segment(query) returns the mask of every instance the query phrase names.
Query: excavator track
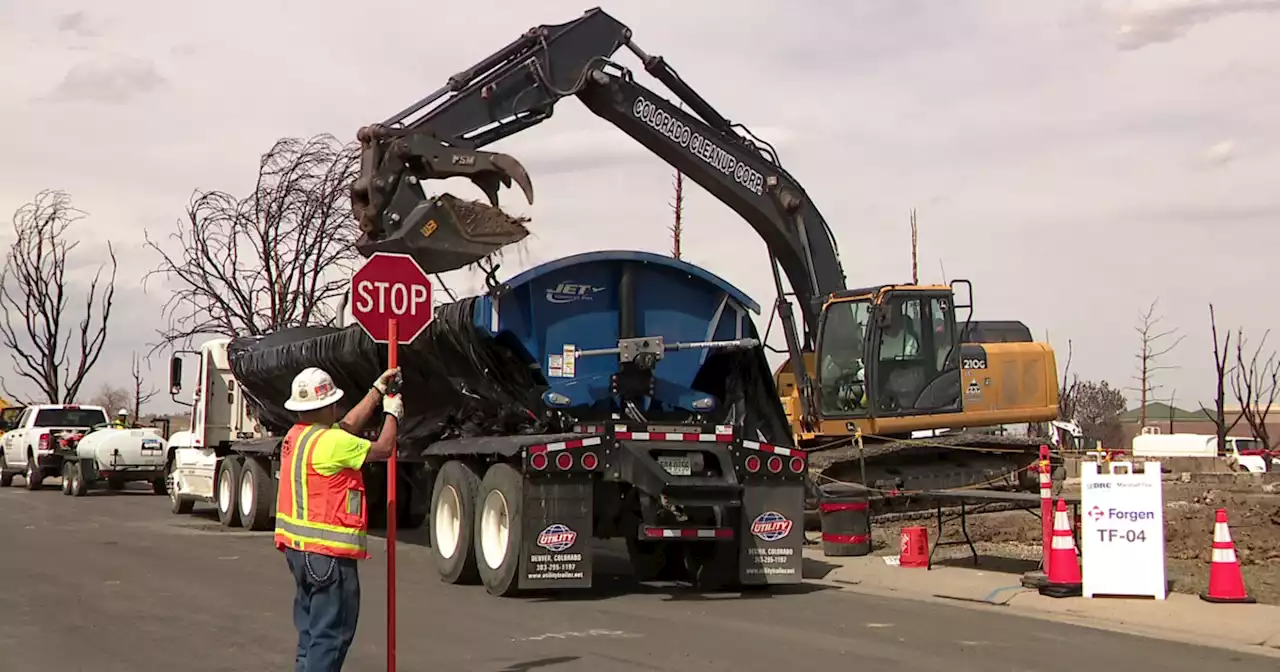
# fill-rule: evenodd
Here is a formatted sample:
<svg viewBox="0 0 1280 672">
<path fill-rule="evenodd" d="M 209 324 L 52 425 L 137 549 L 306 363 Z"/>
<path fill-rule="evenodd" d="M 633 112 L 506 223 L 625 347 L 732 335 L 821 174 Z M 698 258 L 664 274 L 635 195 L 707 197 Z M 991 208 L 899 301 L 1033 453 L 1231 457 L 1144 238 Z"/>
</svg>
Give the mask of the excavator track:
<svg viewBox="0 0 1280 672">
<path fill-rule="evenodd" d="M 812 452 L 809 459 L 810 477 L 814 486 L 808 508 L 816 508 L 817 489 L 830 484 L 853 484 L 867 488 L 873 515 L 930 509 L 935 505 L 924 498 L 910 496 L 922 492 L 971 488 L 1024 492 L 1039 492 L 1038 474 L 1031 468 L 1036 465 L 1043 440 L 1032 437 L 1001 436 L 969 432 L 919 439 L 864 438 L 861 446 L 851 441 L 837 447 Z"/>
</svg>

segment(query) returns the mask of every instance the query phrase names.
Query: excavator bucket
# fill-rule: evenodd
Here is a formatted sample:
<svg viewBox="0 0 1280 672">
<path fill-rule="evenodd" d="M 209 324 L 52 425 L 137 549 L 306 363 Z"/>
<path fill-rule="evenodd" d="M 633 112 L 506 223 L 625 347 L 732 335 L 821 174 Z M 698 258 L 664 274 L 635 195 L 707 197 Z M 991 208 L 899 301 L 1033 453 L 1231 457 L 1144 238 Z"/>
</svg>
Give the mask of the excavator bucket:
<svg viewBox="0 0 1280 672">
<path fill-rule="evenodd" d="M 527 218 L 514 217 L 489 204 L 459 198 L 446 193 L 422 201 L 380 239 L 374 241 L 365 233 L 356 243 L 357 250 L 366 258 L 377 252 L 391 252 L 411 255 L 428 274 L 447 272 L 470 265 L 511 244 L 521 241 L 530 234 L 525 225 Z"/>
</svg>

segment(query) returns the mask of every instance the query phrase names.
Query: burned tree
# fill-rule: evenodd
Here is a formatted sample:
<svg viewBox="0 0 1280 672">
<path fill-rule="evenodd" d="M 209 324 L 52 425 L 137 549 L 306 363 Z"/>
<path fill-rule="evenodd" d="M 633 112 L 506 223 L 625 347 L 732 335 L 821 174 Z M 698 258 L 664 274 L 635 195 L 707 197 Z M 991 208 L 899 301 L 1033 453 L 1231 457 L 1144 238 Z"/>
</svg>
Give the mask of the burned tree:
<svg viewBox="0 0 1280 672">
<path fill-rule="evenodd" d="M 134 422 L 138 422 L 141 417 L 140 411 L 143 405 L 151 400 L 159 391 L 152 386 L 145 386 L 142 371 L 142 360 L 135 351 L 133 358 L 131 372 L 133 382 L 132 391 L 132 405 Z"/>
<path fill-rule="evenodd" d="M 259 335 L 290 327 L 329 323 L 338 315 L 357 254 L 353 246 L 358 230 L 350 211 L 349 190 L 358 169 L 358 145 L 342 145 L 328 134 L 307 139 L 286 138 L 277 141 L 261 159 L 255 189 L 242 199 L 221 191 L 197 191 L 166 248 L 148 236 L 147 245 L 161 255 L 161 264 L 147 275 L 164 278 L 173 294 L 163 309 L 169 325 L 161 334 L 163 344 L 185 342 L 197 335 Z"/>
<path fill-rule="evenodd" d="M 103 407 L 109 416 L 114 416 L 118 410 L 125 409 L 129 406 L 132 394 L 130 390 L 121 386 L 115 386 L 104 383 L 90 399 L 89 404 Z"/>
<path fill-rule="evenodd" d="M 84 217 L 84 213 L 74 208 L 68 195 L 61 191 L 47 190 L 38 193 L 33 200 L 18 209 L 12 219 L 14 237 L 0 275 L 0 344 L 9 352 L 15 374 L 35 385 L 42 400 L 51 403 L 72 403 L 78 395 L 86 375 L 98 360 L 105 342 L 114 296 L 114 283 L 117 267 L 114 250 L 108 242 L 102 262 L 85 288 L 79 289 L 68 278 L 69 254 L 80 244 L 68 233 L 71 226 Z M 72 296 L 83 291 L 81 318 L 76 324 L 71 309 Z M 103 282 L 102 273 L 109 261 L 111 278 Z M 15 397 L 4 381 L 0 381 L 6 395 Z"/>
<path fill-rule="evenodd" d="M 1239 413 L 1228 423 L 1226 418 L 1225 403 L 1226 397 L 1225 392 L 1228 375 L 1234 375 L 1236 368 L 1229 365 L 1230 359 L 1231 332 L 1227 331 L 1224 339 L 1220 340 L 1216 324 L 1216 317 L 1213 304 L 1209 304 L 1209 311 L 1213 341 L 1216 383 L 1215 396 L 1215 409 L 1212 413 L 1201 404 L 1200 409 L 1212 419 L 1215 425 L 1217 438 L 1217 450 L 1219 455 L 1226 454 L 1226 438 L 1242 417 Z"/>
<path fill-rule="evenodd" d="M 1267 417 L 1280 391 L 1280 364 L 1274 351 L 1263 357 L 1263 351 L 1270 330 L 1266 331 L 1251 355 L 1246 356 L 1245 339 L 1242 329 L 1237 329 L 1234 367 L 1231 372 L 1231 388 L 1240 408 L 1240 415 L 1264 448 L 1270 450 L 1274 444 L 1270 440 Z"/>
<path fill-rule="evenodd" d="M 1137 363 L 1134 379 L 1139 385 L 1131 390 L 1140 393 L 1140 425 L 1146 427 L 1148 400 L 1154 398 L 1154 393 L 1162 387 L 1154 383 L 1154 374 L 1160 371 L 1175 369 L 1180 367 L 1159 364 L 1160 359 L 1172 351 L 1185 337 L 1177 334 L 1177 329 L 1164 329 L 1159 326 L 1162 317 L 1154 315 L 1158 299 L 1150 304 L 1148 310 L 1141 315 L 1135 329 L 1140 336 L 1141 349 L 1135 356 Z M 1168 338 L 1173 338 L 1172 343 L 1168 342 Z"/>
<path fill-rule="evenodd" d="M 1070 372 L 1073 356 L 1073 342 L 1068 338 L 1067 355 L 1066 362 L 1063 369 L 1062 379 L 1059 389 L 1059 417 L 1073 421 L 1076 410 L 1076 395 L 1080 385 L 1079 375 L 1072 376 Z"/>
</svg>

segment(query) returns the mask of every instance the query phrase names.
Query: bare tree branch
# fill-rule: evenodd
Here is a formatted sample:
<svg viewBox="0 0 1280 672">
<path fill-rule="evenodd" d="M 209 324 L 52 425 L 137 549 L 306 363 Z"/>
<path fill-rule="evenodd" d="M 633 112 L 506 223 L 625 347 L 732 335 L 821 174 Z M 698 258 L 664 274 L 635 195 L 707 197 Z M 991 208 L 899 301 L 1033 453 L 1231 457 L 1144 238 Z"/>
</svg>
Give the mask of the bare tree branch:
<svg viewBox="0 0 1280 672">
<path fill-rule="evenodd" d="M 242 199 L 220 191 L 197 191 L 171 236 L 174 252 L 166 251 L 158 241 L 148 237 L 146 245 L 160 254 L 161 262 L 147 277 L 159 275 L 173 285 L 173 294 L 163 309 L 170 325 L 161 334 L 161 345 L 188 342 L 197 335 L 259 335 L 291 327 L 328 323 L 337 317 L 336 302 L 346 292 L 357 254 L 353 246 L 358 229 L 351 217 L 347 193 L 358 169 L 358 144 L 341 145 L 331 136 L 323 135 L 304 140 L 289 137 L 277 141 L 261 160 L 256 188 Z"/>
<path fill-rule="evenodd" d="M 1243 415 L 1237 414 L 1229 424 L 1226 420 L 1225 405 L 1225 383 L 1228 375 L 1236 369 L 1230 365 L 1230 354 L 1231 332 L 1227 332 L 1224 340 L 1220 341 L 1216 323 L 1215 307 L 1210 302 L 1209 309 L 1213 342 L 1216 380 L 1215 397 L 1215 409 L 1212 413 L 1201 404 L 1200 410 L 1212 418 L 1215 424 L 1218 443 L 1217 448 L 1219 454 L 1225 454 L 1227 436 L 1240 420 Z"/>
<path fill-rule="evenodd" d="M 1140 425 L 1146 427 L 1148 399 L 1154 397 L 1154 393 L 1163 387 L 1154 383 L 1153 373 L 1181 368 L 1175 365 L 1160 365 L 1157 360 L 1171 352 L 1181 343 L 1185 336 L 1179 335 L 1177 329 L 1159 329 L 1158 326 L 1163 317 L 1155 315 L 1158 298 L 1151 302 L 1147 311 L 1139 316 L 1139 323 L 1133 328 L 1140 335 L 1141 343 L 1140 351 L 1134 356 L 1137 361 L 1134 379 L 1138 386 L 1125 389 L 1138 392 L 1140 396 Z M 1176 336 L 1172 343 L 1165 345 L 1164 340 Z"/>
<path fill-rule="evenodd" d="M 42 398 L 49 403 L 72 403 L 76 398 L 86 375 L 98 360 L 105 342 L 113 301 L 117 262 L 113 247 L 109 243 L 107 250 L 111 266 L 111 277 L 104 284 L 100 265 L 84 295 L 83 316 L 77 325 L 68 320 L 67 255 L 79 244 L 67 240 L 68 228 L 85 215 L 72 206 L 70 197 L 62 191 L 45 190 L 15 212 L 12 221 L 15 236 L 0 274 L 0 344 L 8 350 L 16 375 L 34 384 Z M 0 378 L 0 387 L 6 395 L 16 398 L 4 380 Z M 73 349 L 73 333 L 78 336 Z"/>
<path fill-rule="evenodd" d="M 142 358 L 139 357 L 138 353 L 134 352 L 133 356 L 131 373 L 133 381 L 132 399 L 133 403 L 133 422 L 140 423 L 142 406 L 156 396 L 159 390 L 152 386 L 148 386 L 144 392 L 144 381 L 141 369 Z M 150 360 L 147 359 L 148 370 L 150 370 Z"/>
<path fill-rule="evenodd" d="M 1245 358 L 1245 339 L 1242 328 L 1238 328 L 1236 336 L 1235 365 L 1232 371 L 1231 380 L 1232 391 L 1240 407 L 1240 415 L 1249 426 L 1254 436 L 1262 442 L 1263 448 L 1269 450 L 1273 447 L 1266 418 L 1280 393 L 1280 364 L 1274 351 L 1263 358 L 1262 354 L 1269 332 L 1265 332 L 1251 356 Z"/>
</svg>

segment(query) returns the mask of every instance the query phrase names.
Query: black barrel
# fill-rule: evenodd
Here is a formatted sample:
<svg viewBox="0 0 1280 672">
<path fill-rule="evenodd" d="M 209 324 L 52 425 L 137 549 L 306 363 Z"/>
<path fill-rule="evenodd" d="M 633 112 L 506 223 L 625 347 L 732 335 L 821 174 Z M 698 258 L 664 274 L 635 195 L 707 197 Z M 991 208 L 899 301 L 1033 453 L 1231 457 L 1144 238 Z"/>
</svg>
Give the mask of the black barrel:
<svg viewBox="0 0 1280 672">
<path fill-rule="evenodd" d="M 837 557 L 864 556 L 871 552 L 871 530 L 868 491 L 864 488 L 852 485 L 832 484 L 823 487 L 819 507 L 824 556 Z"/>
</svg>

